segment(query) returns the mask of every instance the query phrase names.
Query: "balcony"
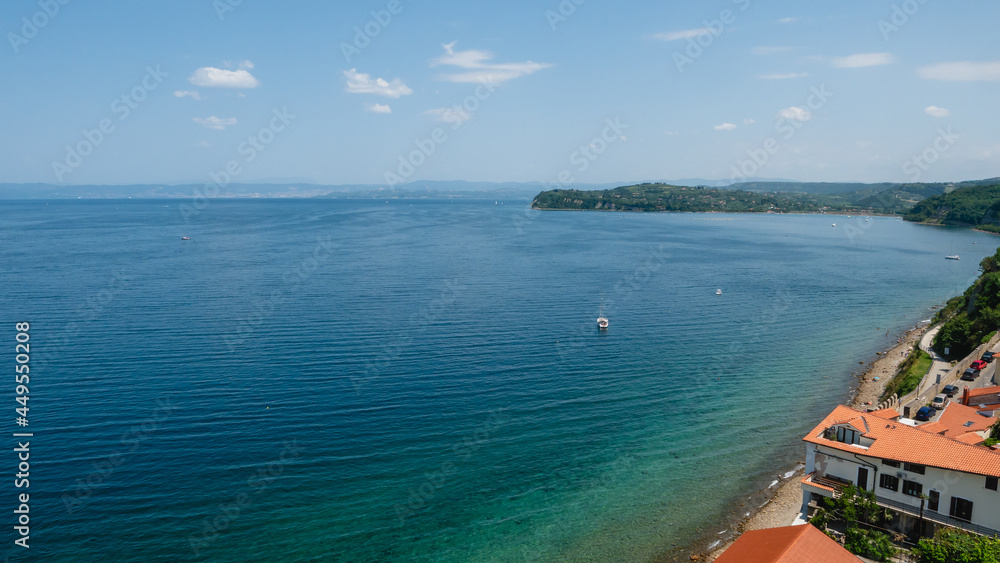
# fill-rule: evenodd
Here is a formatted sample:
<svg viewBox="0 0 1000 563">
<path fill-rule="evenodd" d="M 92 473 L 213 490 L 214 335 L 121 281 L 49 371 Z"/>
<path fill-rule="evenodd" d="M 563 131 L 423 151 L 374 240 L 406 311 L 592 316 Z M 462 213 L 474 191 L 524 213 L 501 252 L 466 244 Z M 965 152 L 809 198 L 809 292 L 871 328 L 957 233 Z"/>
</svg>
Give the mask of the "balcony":
<svg viewBox="0 0 1000 563">
<path fill-rule="evenodd" d="M 962 529 L 974 533 L 989 536 L 993 536 L 1000 535 L 1000 531 L 954 518 L 944 514 L 924 508 L 923 517 L 926 521 L 933 522 L 939 525 Z M 879 505 L 899 513 L 920 518 L 919 498 L 916 507 L 905 503 L 885 498 L 881 496 L 875 496 Z"/>
<path fill-rule="evenodd" d="M 835 498 L 839 496 L 844 489 L 853 483 L 849 481 L 832 475 L 818 475 L 815 471 L 805 476 L 801 481 L 804 490 L 821 495 L 826 497 Z"/>
</svg>

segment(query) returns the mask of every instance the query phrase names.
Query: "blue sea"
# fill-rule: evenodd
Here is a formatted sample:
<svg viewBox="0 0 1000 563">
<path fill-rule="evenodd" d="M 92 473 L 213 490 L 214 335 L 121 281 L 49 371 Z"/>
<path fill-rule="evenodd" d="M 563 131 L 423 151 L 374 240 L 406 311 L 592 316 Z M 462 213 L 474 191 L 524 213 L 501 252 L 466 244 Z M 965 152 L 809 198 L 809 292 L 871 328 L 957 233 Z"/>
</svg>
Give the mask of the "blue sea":
<svg viewBox="0 0 1000 563">
<path fill-rule="evenodd" d="M 200 210 L 181 200 L 4 201 L 0 207 L 0 317 L 9 371 L 15 367 L 15 323 L 30 322 L 28 426 L 17 426 L 14 378 L 1 393 L 8 405 L 8 432 L 30 432 L 30 486 L 14 488 L 17 438 L 6 438 L 5 481 L 0 507 L 10 515 L 1 556 L 17 561 L 672 561 L 723 538 L 727 527 L 759 503 L 759 492 L 805 457 L 800 437 L 837 403 L 846 401 L 863 364 L 976 278 L 979 260 L 994 253 L 1000 238 L 981 233 L 908 224 L 896 219 L 809 215 L 662 214 L 530 211 L 525 200 L 211 200 Z M 18 493 L 30 493 L 30 550 L 13 545 Z M 611 323 L 600 333 L 594 322 L 601 310 Z"/>
</svg>

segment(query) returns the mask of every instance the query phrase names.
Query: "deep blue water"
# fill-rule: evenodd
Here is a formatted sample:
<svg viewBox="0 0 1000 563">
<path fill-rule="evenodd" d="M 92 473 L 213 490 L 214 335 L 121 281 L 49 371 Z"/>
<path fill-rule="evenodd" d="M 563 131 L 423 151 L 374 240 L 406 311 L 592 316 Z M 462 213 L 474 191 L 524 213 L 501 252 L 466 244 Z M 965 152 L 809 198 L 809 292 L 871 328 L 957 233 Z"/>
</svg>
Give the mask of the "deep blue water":
<svg viewBox="0 0 1000 563">
<path fill-rule="evenodd" d="M 749 508 L 750 496 L 804 456 L 799 437 L 835 404 L 847 399 L 853 370 L 974 280 L 980 258 L 993 253 L 999 238 L 971 231 L 929 228 L 884 218 L 752 215 L 531 212 L 522 201 L 216 200 L 185 222 L 176 200 L 3 202 L 0 206 L 0 334 L 14 366 L 15 322 L 30 321 L 31 367 L 29 427 L 15 427 L 14 381 L 2 391 L 10 410 L 9 431 L 32 431 L 30 489 L 14 489 L 15 453 L 0 463 L 8 472 L 0 509 L 14 510 L 16 493 L 31 492 L 31 550 L 5 546 L 13 560 L 76 561 L 643 561 L 687 557 L 692 542 L 709 540 Z M 609 331 L 595 330 L 602 295 Z"/>
</svg>

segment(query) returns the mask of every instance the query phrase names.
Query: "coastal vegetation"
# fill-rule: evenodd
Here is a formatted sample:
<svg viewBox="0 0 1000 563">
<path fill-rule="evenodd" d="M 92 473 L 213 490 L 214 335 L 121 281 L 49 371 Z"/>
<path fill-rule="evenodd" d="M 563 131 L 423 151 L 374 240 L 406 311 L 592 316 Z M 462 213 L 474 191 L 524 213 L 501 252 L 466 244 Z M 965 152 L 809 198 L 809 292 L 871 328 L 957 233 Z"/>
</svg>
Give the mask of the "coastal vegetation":
<svg viewBox="0 0 1000 563">
<path fill-rule="evenodd" d="M 842 524 L 844 531 L 844 547 L 853 553 L 877 561 L 887 561 L 899 552 L 889 535 L 878 530 L 889 520 L 887 509 L 879 506 L 874 492 L 860 489 L 852 484 L 844 488 L 840 495 L 835 498 L 823 498 L 824 506 L 819 508 L 809 523 L 831 536 L 828 524 L 835 522 Z"/>
<path fill-rule="evenodd" d="M 883 397 L 889 397 L 895 394 L 901 397 L 916 389 L 922 379 L 928 372 L 933 362 L 929 354 L 916 347 L 900 365 L 898 372 L 886 386 Z"/>
<path fill-rule="evenodd" d="M 733 184 L 727 188 L 678 186 L 661 183 L 647 183 L 602 190 L 559 189 L 543 191 L 536 196 L 531 206 L 536 209 L 661 212 L 812 213 L 902 214 L 924 198 L 943 193 L 950 186 L 946 184 L 850 184 L 759 182 Z M 840 191 L 851 187 L 852 191 Z"/>
<path fill-rule="evenodd" d="M 1000 563 L 1000 538 L 978 535 L 952 528 L 942 528 L 937 531 L 933 538 L 926 538 L 919 540 L 918 545 L 912 549 L 912 553 L 917 556 L 919 563 Z"/>
<path fill-rule="evenodd" d="M 965 356 L 978 346 L 1000 327 L 1000 248 L 994 255 L 984 258 L 980 264 L 982 274 L 961 296 L 951 299 L 935 318 L 944 323 L 934 340 L 933 347 L 947 359 L 957 359 Z"/>
<path fill-rule="evenodd" d="M 985 183 L 973 183 L 939 195 L 930 196 L 919 202 L 904 216 L 905 220 L 930 224 L 971 227 L 992 232 L 1000 232 L 1000 179 L 995 178 Z"/>
</svg>

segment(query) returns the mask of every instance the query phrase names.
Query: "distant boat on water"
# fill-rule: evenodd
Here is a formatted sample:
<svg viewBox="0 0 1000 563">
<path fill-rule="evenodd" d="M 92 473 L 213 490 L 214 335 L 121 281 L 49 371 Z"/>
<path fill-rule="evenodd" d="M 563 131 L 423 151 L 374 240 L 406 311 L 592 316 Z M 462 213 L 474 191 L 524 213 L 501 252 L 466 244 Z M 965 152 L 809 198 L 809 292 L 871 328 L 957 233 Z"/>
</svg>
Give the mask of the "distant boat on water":
<svg viewBox="0 0 1000 563">
<path fill-rule="evenodd" d="M 597 325 L 600 330 L 605 330 L 609 327 L 609 322 L 607 318 L 603 314 L 603 295 L 602 293 L 599 315 L 597 319 Z"/>
<path fill-rule="evenodd" d="M 181 240 L 190 240 L 190 237 L 184 236 L 183 237 L 182 235 Z"/>
<path fill-rule="evenodd" d="M 722 291 L 721 289 L 717 289 L 715 293 L 717 295 L 722 295 Z"/>
<path fill-rule="evenodd" d="M 835 228 L 837 226 L 836 223 L 833 223 L 832 226 L 833 227 Z"/>
<path fill-rule="evenodd" d="M 949 260 L 960 260 L 960 256 L 958 255 L 949 255 L 945 257 L 945 258 Z"/>
</svg>

